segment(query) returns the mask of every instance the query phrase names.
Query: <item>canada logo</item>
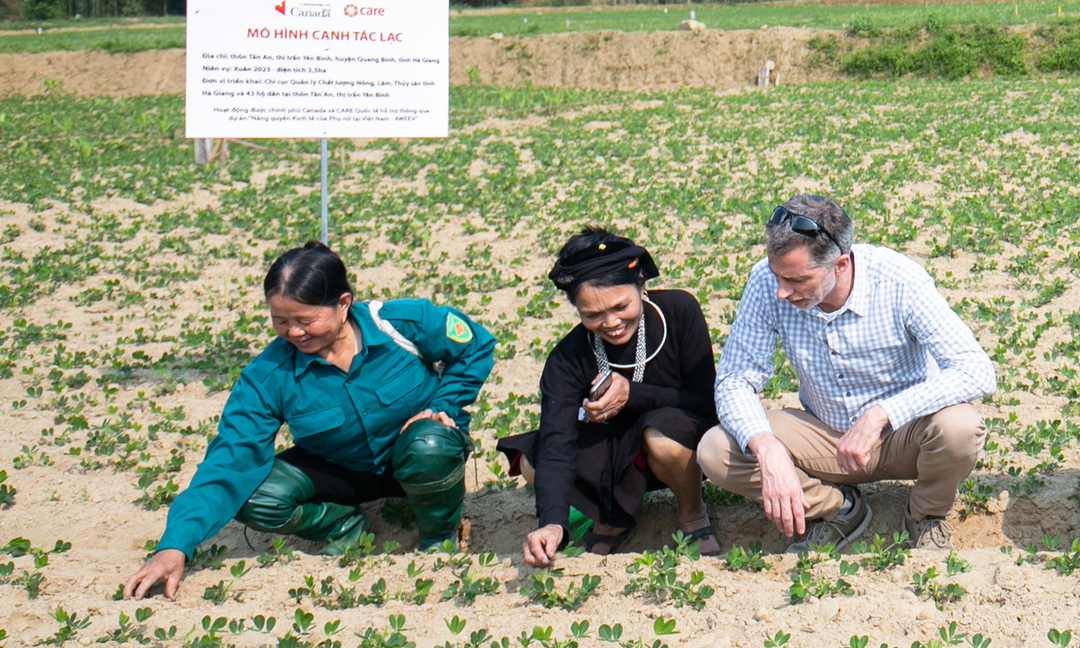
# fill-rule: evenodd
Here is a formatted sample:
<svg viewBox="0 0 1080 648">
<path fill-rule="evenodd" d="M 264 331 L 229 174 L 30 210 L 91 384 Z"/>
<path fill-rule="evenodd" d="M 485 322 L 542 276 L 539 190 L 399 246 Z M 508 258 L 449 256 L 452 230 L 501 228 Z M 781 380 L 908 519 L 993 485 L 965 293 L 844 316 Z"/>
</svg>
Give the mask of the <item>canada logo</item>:
<svg viewBox="0 0 1080 648">
<path fill-rule="evenodd" d="M 275 9 L 280 13 L 283 15 L 285 14 L 285 0 L 282 0 L 280 3 L 275 5 Z"/>
<path fill-rule="evenodd" d="M 344 12 L 348 17 L 355 17 L 358 13 L 358 9 L 356 5 L 352 4 L 345 5 Z"/>
</svg>

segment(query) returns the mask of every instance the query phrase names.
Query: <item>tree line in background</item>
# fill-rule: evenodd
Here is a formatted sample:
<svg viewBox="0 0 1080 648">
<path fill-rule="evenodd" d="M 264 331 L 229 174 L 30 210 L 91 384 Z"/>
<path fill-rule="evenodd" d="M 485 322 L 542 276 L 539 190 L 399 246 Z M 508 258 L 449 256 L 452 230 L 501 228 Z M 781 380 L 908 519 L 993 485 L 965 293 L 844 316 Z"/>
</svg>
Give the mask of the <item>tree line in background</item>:
<svg viewBox="0 0 1080 648">
<path fill-rule="evenodd" d="M 0 20 L 43 20 L 69 18 L 95 18 L 182 15 L 186 14 L 186 0 L 0 0 Z"/>
</svg>

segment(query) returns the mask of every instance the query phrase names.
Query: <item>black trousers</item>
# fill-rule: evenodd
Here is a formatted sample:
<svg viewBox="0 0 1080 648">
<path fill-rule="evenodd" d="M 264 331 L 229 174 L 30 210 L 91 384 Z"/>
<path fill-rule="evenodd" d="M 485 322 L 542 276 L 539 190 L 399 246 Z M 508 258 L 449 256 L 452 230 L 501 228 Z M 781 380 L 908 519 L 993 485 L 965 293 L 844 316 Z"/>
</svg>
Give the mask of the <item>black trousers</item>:
<svg viewBox="0 0 1080 648">
<path fill-rule="evenodd" d="M 366 502 L 389 497 L 404 497 L 405 493 L 398 481 L 394 477 L 394 471 L 389 462 L 382 473 L 353 471 L 312 454 L 301 448 L 293 446 L 275 457 L 301 470 L 313 483 L 315 490 L 314 501 L 325 501 L 354 506 Z"/>
</svg>

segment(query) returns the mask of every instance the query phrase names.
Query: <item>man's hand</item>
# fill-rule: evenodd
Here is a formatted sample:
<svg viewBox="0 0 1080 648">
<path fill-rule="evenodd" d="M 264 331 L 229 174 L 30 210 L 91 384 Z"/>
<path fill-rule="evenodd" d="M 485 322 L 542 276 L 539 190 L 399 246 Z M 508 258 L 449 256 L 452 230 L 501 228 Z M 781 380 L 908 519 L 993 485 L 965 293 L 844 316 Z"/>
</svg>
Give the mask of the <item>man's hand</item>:
<svg viewBox="0 0 1080 648">
<path fill-rule="evenodd" d="M 629 395 L 629 381 L 619 373 L 612 372 L 612 382 L 606 393 L 598 401 L 591 401 L 587 398 L 583 400 L 582 407 L 584 408 L 586 420 L 595 423 L 609 420 L 619 413 L 627 403 Z"/>
<path fill-rule="evenodd" d="M 768 519 L 773 521 L 779 531 L 790 539 L 795 533 L 803 534 L 806 528 L 805 512 L 809 507 L 804 495 L 798 474 L 787 450 L 777 438 L 768 432 L 751 437 L 747 447 L 757 457 L 761 473 L 761 485 L 764 511 Z"/>
<path fill-rule="evenodd" d="M 563 537 L 563 528 L 559 525 L 551 524 L 529 533 L 523 545 L 523 557 L 526 564 L 535 567 L 546 567 L 551 565 Z"/>
<path fill-rule="evenodd" d="M 123 591 L 123 599 L 128 600 L 132 598 L 142 599 L 150 588 L 160 579 L 165 579 L 165 595 L 169 600 L 174 600 L 181 578 L 186 558 L 183 552 L 176 549 L 164 549 L 153 556 L 133 575 L 126 582 Z"/>
<path fill-rule="evenodd" d="M 874 405 L 865 411 L 852 425 L 839 440 L 837 446 L 837 462 L 840 469 L 848 473 L 853 473 L 862 470 L 869 462 L 872 449 L 880 439 L 882 432 L 889 423 L 888 417 L 880 406 Z"/>
<path fill-rule="evenodd" d="M 429 409 L 425 409 L 408 419 L 399 432 L 399 434 L 405 430 L 411 424 L 419 420 L 426 419 L 435 420 L 444 424 L 450 427 L 457 428 L 456 422 L 443 412 L 436 413 Z"/>
</svg>

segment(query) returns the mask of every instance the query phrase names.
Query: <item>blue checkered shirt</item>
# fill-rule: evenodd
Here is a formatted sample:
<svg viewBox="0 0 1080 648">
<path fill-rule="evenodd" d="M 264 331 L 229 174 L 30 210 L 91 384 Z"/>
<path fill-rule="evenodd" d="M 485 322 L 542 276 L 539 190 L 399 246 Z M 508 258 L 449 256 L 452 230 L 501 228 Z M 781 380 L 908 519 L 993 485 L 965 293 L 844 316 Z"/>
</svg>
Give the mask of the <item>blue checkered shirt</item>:
<svg viewBox="0 0 1080 648">
<path fill-rule="evenodd" d="M 852 290 L 843 308 L 827 315 L 816 306 L 804 312 L 776 297 L 777 282 L 765 258 L 754 265 L 718 364 L 715 391 L 718 418 L 722 427 L 733 435 L 745 452 L 752 436 L 771 431 L 757 394 L 773 375 L 772 358 L 778 336 L 799 381 L 799 396 L 802 407 L 833 429 L 844 432 L 867 409 L 876 404 L 884 410 L 893 429 L 948 406 L 979 399 L 997 389 L 993 365 L 969 329 L 937 291 L 931 278 L 921 267 L 894 250 L 866 245 L 852 246 L 855 273 Z"/>
</svg>

